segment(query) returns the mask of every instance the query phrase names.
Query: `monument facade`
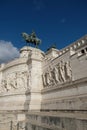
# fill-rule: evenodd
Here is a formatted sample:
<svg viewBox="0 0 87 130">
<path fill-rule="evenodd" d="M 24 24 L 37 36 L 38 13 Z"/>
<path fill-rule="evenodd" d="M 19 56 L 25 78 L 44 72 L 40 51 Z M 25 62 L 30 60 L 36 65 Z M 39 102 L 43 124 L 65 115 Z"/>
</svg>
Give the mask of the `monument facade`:
<svg viewBox="0 0 87 130">
<path fill-rule="evenodd" d="M 4 63 L 0 65 L 0 121 L 0 130 L 22 130 L 20 129 L 29 130 L 86 130 L 87 128 L 87 35 L 85 35 L 85 36 L 75 42 L 64 48 L 60 50 L 59 50 L 55 48 L 50 48 L 46 53 L 37 48 L 29 47 L 31 46 L 26 46 L 21 49 L 20 50 L 20 57 L 11 61 L 8 63 L 4 64 Z"/>
</svg>

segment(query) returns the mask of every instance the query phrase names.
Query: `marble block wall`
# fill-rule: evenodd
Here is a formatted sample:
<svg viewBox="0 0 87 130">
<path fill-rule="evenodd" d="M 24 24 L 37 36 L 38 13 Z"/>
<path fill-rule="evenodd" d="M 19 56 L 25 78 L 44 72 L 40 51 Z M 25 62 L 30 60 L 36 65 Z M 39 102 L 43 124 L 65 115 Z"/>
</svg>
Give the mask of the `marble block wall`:
<svg viewBox="0 0 87 130">
<path fill-rule="evenodd" d="M 60 50 L 59 50 L 55 48 L 51 48 L 45 53 L 39 49 L 27 46 L 23 47 L 20 51 L 20 57 L 9 62 L 10 63 L 2 64 L 0 66 L 0 110 L 31 110 L 61 110 L 59 109 L 68 110 L 86 110 L 87 108 L 86 101 L 87 97 L 87 43 L 87 36 L 83 37 L 72 44 Z"/>
<path fill-rule="evenodd" d="M 26 111 L 33 109 L 40 110 L 41 108 L 41 97 L 42 81 L 42 61 L 45 53 L 38 49 L 30 47 L 26 47 L 25 45 L 20 51 L 20 56 L 19 58 L 12 61 L 6 64 L 2 64 L 0 67 L 0 110 L 10 110 L 23 111 L 28 110 Z"/>
<path fill-rule="evenodd" d="M 50 48 L 46 53 L 37 48 L 35 48 L 27 46 L 23 47 L 20 51 L 20 57 L 9 62 L 4 64 L 4 63 L 0 65 L 0 106 L 1 118 L 0 122 L 2 119 L 2 114 L 5 112 L 10 112 L 10 114 L 14 115 L 14 117 L 10 119 L 13 121 L 16 113 L 16 121 L 21 123 L 21 126 L 23 122 L 24 123 L 28 130 L 52 130 L 56 129 L 61 130 L 66 130 L 64 129 L 70 130 L 70 126 L 71 126 L 71 130 L 75 129 L 78 130 L 87 130 L 84 128 L 87 128 L 86 124 L 87 120 L 87 86 L 87 35 L 85 35 L 85 36 L 66 47 L 60 50 L 59 50 L 55 48 Z M 65 113 L 58 115 L 60 111 L 66 112 L 66 115 Z M 71 113 L 67 118 L 67 115 L 70 111 Z M 75 116 L 77 113 L 77 117 Z M 38 122 L 39 120 L 40 124 Z M 31 112 L 36 112 L 34 113 Z M 37 114 L 35 113 L 38 112 Z"/>
</svg>

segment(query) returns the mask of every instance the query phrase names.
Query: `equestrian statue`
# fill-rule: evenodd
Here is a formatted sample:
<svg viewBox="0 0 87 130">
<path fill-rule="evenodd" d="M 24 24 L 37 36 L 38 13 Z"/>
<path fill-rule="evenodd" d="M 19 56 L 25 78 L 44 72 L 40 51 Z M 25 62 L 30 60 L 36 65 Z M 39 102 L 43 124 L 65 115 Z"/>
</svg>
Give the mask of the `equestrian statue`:
<svg viewBox="0 0 87 130">
<path fill-rule="evenodd" d="M 38 46 L 41 42 L 42 41 L 38 38 L 37 37 L 35 32 L 33 30 L 32 33 L 30 35 L 24 32 L 21 34 L 24 39 L 26 42 L 26 43 L 30 43 L 34 45 L 35 45 L 36 49 Z"/>
</svg>

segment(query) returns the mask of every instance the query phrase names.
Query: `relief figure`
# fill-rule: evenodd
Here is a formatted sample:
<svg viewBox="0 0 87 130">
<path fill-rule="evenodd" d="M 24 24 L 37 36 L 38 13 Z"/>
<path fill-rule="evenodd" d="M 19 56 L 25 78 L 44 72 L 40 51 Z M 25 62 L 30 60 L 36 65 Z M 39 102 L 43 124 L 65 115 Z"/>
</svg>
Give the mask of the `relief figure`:
<svg viewBox="0 0 87 130">
<path fill-rule="evenodd" d="M 17 87 L 23 89 L 27 88 L 25 86 L 25 73 L 23 72 L 17 72 Z"/>
<path fill-rule="evenodd" d="M 42 76 L 42 79 L 44 87 L 47 85 L 46 81 L 46 77 L 45 72 Z"/>
<path fill-rule="evenodd" d="M 54 76 L 55 83 L 60 83 L 59 76 L 59 74 L 57 66 L 56 66 L 53 68 Z"/>
<path fill-rule="evenodd" d="M 17 74 L 15 73 L 12 74 L 11 73 L 9 77 L 8 75 L 7 82 L 7 87 L 9 91 L 13 89 L 17 89 Z"/>
<path fill-rule="evenodd" d="M 68 60 L 66 63 L 65 61 L 65 74 L 66 80 L 71 80 L 72 78 L 72 72 L 71 68 L 70 63 Z"/>
<path fill-rule="evenodd" d="M 46 82 L 47 86 L 50 85 L 50 75 L 48 71 L 46 74 L 45 72 Z"/>
<path fill-rule="evenodd" d="M 1 92 L 4 92 L 8 91 L 7 84 L 7 80 L 4 80 L 4 78 L 1 82 Z"/>
<path fill-rule="evenodd" d="M 53 70 L 52 69 L 49 73 L 50 83 L 50 85 L 54 85 L 55 83 L 55 74 Z"/>
<path fill-rule="evenodd" d="M 60 63 L 59 62 L 57 66 L 58 66 L 59 80 L 61 82 L 65 82 L 66 81 L 65 78 L 64 65 L 62 60 Z"/>
</svg>

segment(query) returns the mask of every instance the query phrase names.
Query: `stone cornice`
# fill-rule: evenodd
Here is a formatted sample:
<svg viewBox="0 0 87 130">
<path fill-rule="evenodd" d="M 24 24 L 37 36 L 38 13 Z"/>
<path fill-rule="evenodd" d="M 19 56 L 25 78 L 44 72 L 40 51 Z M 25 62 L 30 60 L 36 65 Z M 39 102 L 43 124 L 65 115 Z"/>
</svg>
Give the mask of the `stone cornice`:
<svg viewBox="0 0 87 130">
<path fill-rule="evenodd" d="M 42 53 L 44 56 L 44 52 L 37 48 L 32 47 L 28 46 L 24 46 L 24 47 L 20 49 L 20 53 L 22 53 L 22 51 L 38 51 Z"/>
<path fill-rule="evenodd" d="M 2 70 L 2 71 L 14 66 L 17 66 L 18 65 L 27 63 L 27 60 L 29 59 L 25 58 L 18 58 L 20 59 L 16 59 L 4 65 L 3 69 Z"/>
<path fill-rule="evenodd" d="M 86 112 L 83 112 L 79 114 L 79 110 L 78 112 L 74 112 L 74 113 L 68 111 L 68 114 L 66 110 L 66 112 L 62 111 L 54 112 L 53 111 L 47 112 L 48 111 L 44 112 L 46 111 L 37 112 L 33 111 L 29 111 L 29 112 L 25 114 L 34 115 L 46 116 L 59 117 L 65 117 L 69 118 L 67 117 L 72 118 L 83 119 L 87 119 L 87 117 Z"/>
<path fill-rule="evenodd" d="M 70 88 L 77 87 L 78 84 L 80 84 L 80 85 L 84 83 L 86 83 L 87 84 L 87 77 L 81 79 L 75 80 L 75 81 L 70 81 L 70 82 L 67 82 L 62 84 L 56 84 L 56 85 L 54 85 L 54 87 L 53 86 L 48 88 L 48 87 L 42 89 L 42 92 L 41 92 L 43 95 L 45 93 L 56 91 L 56 90 L 59 91 L 63 89 L 64 90 L 64 89 L 67 89 L 67 88 L 70 89 Z M 78 86 L 79 87 L 79 86 Z"/>
<path fill-rule="evenodd" d="M 9 96 L 22 95 L 26 95 L 26 97 L 29 93 L 30 95 L 30 91 L 25 92 L 27 91 L 19 91 L 21 92 L 17 91 L 15 92 L 10 92 L 6 93 L 8 92 L 2 93 L 0 93 L 0 98 L 3 97 Z"/>
<path fill-rule="evenodd" d="M 62 55 L 68 51 L 70 51 L 71 47 L 72 48 L 75 50 L 76 50 L 86 45 L 87 43 L 87 33 L 86 35 L 74 42 L 68 46 L 60 50 L 59 51 L 59 56 Z"/>
<path fill-rule="evenodd" d="M 72 56 L 77 55 L 78 50 L 79 50 L 84 47 L 87 46 L 87 35 L 84 36 L 76 41 L 69 45 L 64 48 L 60 49 L 62 50 L 57 50 L 58 56 L 54 58 L 50 57 L 47 57 L 46 54 L 47 56 L 47 52 L 45 55 L 44 62 L 43 63 L 43 67 L 44 69 L 52 63 L 56 61 L 57 59 L 61 59 L 61 57 L 65 55 L 67 53 L 69 53 L 68 56 L 69 57 L 71 58 Z M 50 52 L 50 51 L 49 50 L 49 52 Z"/>
</svg>

